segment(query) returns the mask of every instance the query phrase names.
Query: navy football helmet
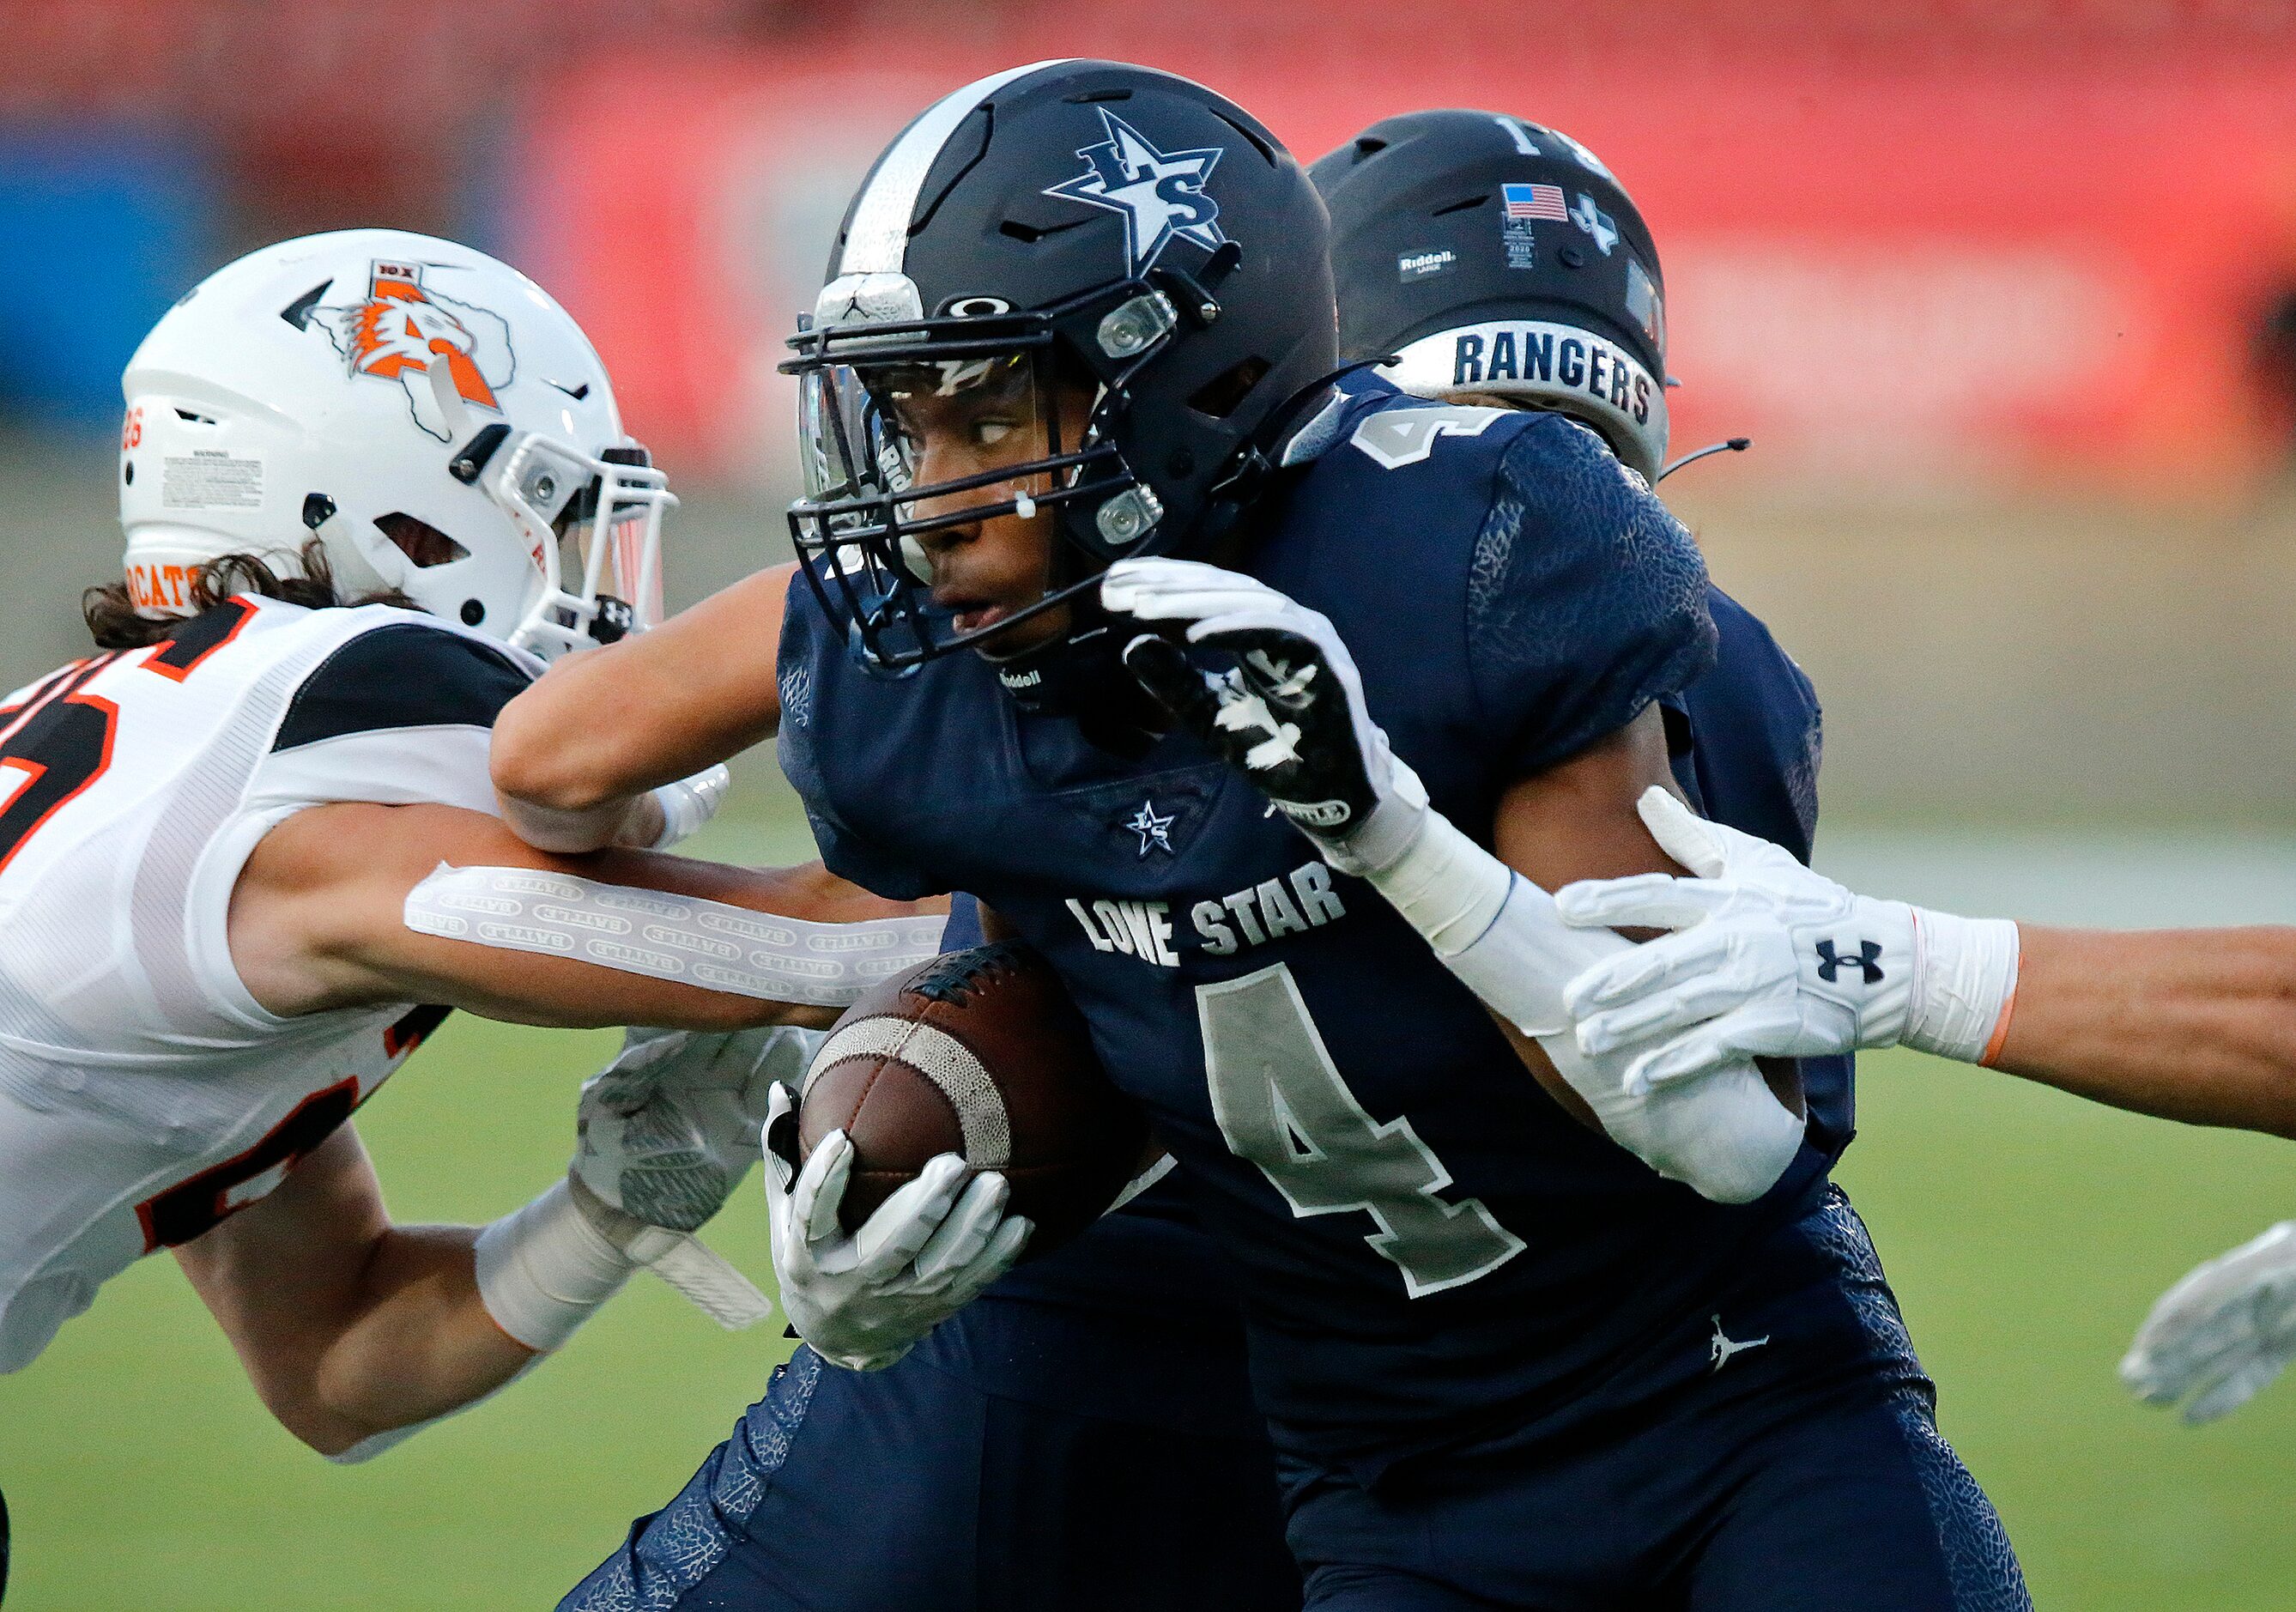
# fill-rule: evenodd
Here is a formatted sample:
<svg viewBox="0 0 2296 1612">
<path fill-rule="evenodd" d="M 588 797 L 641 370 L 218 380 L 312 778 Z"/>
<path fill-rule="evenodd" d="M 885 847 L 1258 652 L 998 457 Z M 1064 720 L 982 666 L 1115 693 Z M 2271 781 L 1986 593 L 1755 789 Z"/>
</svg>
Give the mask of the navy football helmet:
<svg viewBox="0 0 2296 1612">
<path fill-rule="evenodd" d="M 1250 498 L 1284 405 L 1335 368 L 1336 325 L 1323 204 L 1297 162 L 1257 120 L 1222 96 L 1183 78 L 1136 66 L 1074 59 L 1008 70 L 957 90 L 922 112 L 882 154 L 849 208 L 816 308 L 792 339 L 808 494 L 790 509 L 791 538 L 825 609 L 850 624 L 856 652 L 875 668 L 897 670 L 997 632 L 1068 599 L 1088 619 L 1087 588 L 1113 559 L 1209 541 Z M 1029 610 L 968 633 L 931 604 L 915 538 L 944 529 L 1042 509 L 1060 533 L 1046 596 Z M 1001 419 L 1027 425 L 1032 457 L 922 482 L 917 409 L 994 393 Z"/>
<path fill-rule="evenodd" d="M 1403 390 L 1429 398 L 1481 391 L 1568 414 L 1595 428 L 1625 463 L 1654 481 L 1664 465 L 1668 438 L 1663 280 L 1656 248 L 1636 204 L 1595 154 L 1566 135 L 1507 115 L 1442 109 L 1384 119 L 1315 163 L 1309 173 L 1330 209 L 1343 358 L 1400 358 L 1383 373 Z"/>
</svg>

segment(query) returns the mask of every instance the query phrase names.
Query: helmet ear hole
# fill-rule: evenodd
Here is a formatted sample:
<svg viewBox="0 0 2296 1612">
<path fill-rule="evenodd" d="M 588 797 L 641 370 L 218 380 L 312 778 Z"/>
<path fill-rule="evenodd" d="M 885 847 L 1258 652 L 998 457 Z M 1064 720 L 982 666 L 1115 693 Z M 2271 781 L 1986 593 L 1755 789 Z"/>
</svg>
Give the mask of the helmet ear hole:
<svg viewBox="0 0 2296 1612">
<path fill-rule="evenodd" d="M 475 628 L 482 623 L 486 616 L 486 608 L 482 602 L 475 598 L 464 600 L 459 613 L 460 618 L 465 626 Z"/>
<path fill-rule="evenodd" d="M 400 511 L 374 517 L 374 525 L 416 567 L 424 569 L 468 558 L 470 551 L 450 537 L 428 523 Z"/>
<path fill-rule="evenodd" d="M 1189 407 L 1213 419 L 1226 419 L 1273 368 L 1267 358 L 1252 355 L 1226 368 L 1201 386 L 1187 399 Z"/>
</svg>

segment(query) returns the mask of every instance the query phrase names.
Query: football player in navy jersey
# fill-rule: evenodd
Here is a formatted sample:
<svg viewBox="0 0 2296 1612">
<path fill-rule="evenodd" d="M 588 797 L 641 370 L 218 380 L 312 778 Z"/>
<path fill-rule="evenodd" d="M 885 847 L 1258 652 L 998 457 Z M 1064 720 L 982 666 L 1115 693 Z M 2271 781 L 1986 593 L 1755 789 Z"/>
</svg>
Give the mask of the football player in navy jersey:
<svg viewBox="0 0 2296 1612">
<path fill-rule="evenodd" d="M 1336 391 L 1322 209 L 1300 170 L 1247 113 L 1193 85 L 1135 68 L 1063 62 L 994 75 L 929 108 L 887 151 L 856 198 L 798 357 L 813 495 L 791 510 L 809 588 L 791 600 L 781 675 L 804 674 L 807 719 L 783 723 L 782 750 L 832 869 L 889 897 L 963 888 L 1061 970 L 1116 1079 L 1153 1113 L 1199 1212 L 1242 1273 L 1254 1395 L 1271 1421 L 1311 1606 L 1597 1606 L 1660 1598 L 1699 1608 L 2021 1605 L 2025 1595 L 1998 1519 L 1942 1441 L 1868 1244 L 1825 1178 L 1833 1141 L 1806 1125 L 1800 1080 L 1735 1062 L 1646 1094 L 1576 1048 L 1560 1003 L 1579 946 L 1629 942 L 1562 925 L 1542 885 L 1667 867 L 1634 802 L 1670 776 L 1662 701 L 1708 669 L 1715 637 L 1695 547 L 1595 431 L 1562 414 L 1428 403 L 1370 377 Z M 1599 163 L 1532 128 L 1524 138 L 1559 177 L 1483 193 L 1483 252 L 1513 269 L 1517 224 L 1567 272 L 1659 284 L 1647 235 Z M 1654 426 L 1662 392 L 1639 332 L 1513 331 L 1509 353 Z"/>
<path fill-rule="evenodd" d="M 1280 1605 L 1274 1574 L 1239 1584 L 1227 1563 L 1259 1564 L 1258 1506 L 1211 1518 L 1193 1499 L 1209 1475 L 1252 1457 L 1234 1384 L 1238 1349 L 1214 1330 L 1233 1301 L 1166 1187 L 1051 1260 L 1016 1272 L 888 1370 L 863 1375 L 827 1370 L 806 1349 L 679 1497 L 566 1603 L 750 1606 L 782 1593 L 818 1607 L 881 1605 L 931 1594 L 939 1605 L 1171 1605 L 1195 1558 L 1196 1605 Z M 565 663 L 497 726 L 496 775 L 515 794 L 611 818 L 613 786 L 639 787 L 648 771 L 702 766 L 784 720 L 800 730 L 821 723 L 813 667 L 737 636 L 781 613 L 783 577 L 767 573 L 636 643 Z M 1817 710 L 1806 683 L 1753 619 L 1715 596 L 1723 643 L 1716 669 L 1663 695 L 1663 729 L 1679 786 L 1721 816 L 1806 845 L 1815 806 Z M 1584 345 L 1628 317 L 1620 284 L 1551 286 L 1543 306 L 1518 282 L 1453 281 L 1414 307 L 1400 308 L 1360 266 L 1394 261 L 1377 227 L 1382 206 L 1412 207 L 1409 186 L 1447 162 L 1463 185 L 1492 181 L 1488 137 L 1529 138 L 1485 114 L 1430 114 L 1441 138 L 1419 143 L 1415 173 L 1396 164 L 1355 173 L 1351 208 L 1335 200 L 1334 255 L 1351 290 L 1341 324 L 1351 349 L 1383 354 L 1424 314 L 1554 316 Z M 1272 893 L 1259 885 L 1201 920 L 1244 948 L 1283 939 L 1286 909 L 1310 925 L 1332 921 L 1313 874 Z M 673 732 L 597 726 L 570 735 L 559 719 L 609 698 L 642 701 L 645 686 L 680 677 L 690 718 Z M 1813 1231 L 1843 1255 L 1842 1291 L 1881 1320 L 1890 1312 L 1846 1206 Z M 1847 1137 L 1846 1062 L 1805 1069 L 1819 1149 L 1834 1151 Z M 1149 795 L 1122 817 L 1141 860 L 1168 856 L 1181 812 Z M 1110 902 L 1111 925 L 1092 902 L 1096 933 L 1111 950 L 1160 940 L 1150 903 Z M 1197 1383 L 1195 1441 L 1151 1434 L 1149 1407 Z M 1700 1364 L 1714 1370 L 1767 1339 L 1727 1336 L 1717 1321 L 1700 1339 Z M 1143 1527 L 1189 1542 L 1183 1552 L 1105 1523 L 1121 1503 L 1146 1509 Z M 1110 1479 L 1078 1458 L 1098 1453 L 1126 1476 L 1114 1496 L 1077 1493 L 1071 1476 L 1104 1491 Z M 1509 406 L 1552 407 L 1537 391 L 1496 388 Z M 1109 1422 L 1114 1406 L 1144 1394 L 1129 1430 Z M 866 1501 L 873 1521 L 864 1547 L 850 1509 Z M 1193 1343 L 1170 1324 L 1176 1313 L 1202 1323 Z M 1141 1210 L 1154 1210 L 1153 1230 L 1124 1227 Z M 1000 1452 L 1026 1443 L 1035 1460 L 1023 1466 Z M 1362 165 L 1326 160 L 1319 182 Z M 1034 1562 L 1012 1547 L 1023 1539 L 1044 1557 Z M 1096 1443 L 1077 1436 L 1101 1419 Z"/>
</svg>

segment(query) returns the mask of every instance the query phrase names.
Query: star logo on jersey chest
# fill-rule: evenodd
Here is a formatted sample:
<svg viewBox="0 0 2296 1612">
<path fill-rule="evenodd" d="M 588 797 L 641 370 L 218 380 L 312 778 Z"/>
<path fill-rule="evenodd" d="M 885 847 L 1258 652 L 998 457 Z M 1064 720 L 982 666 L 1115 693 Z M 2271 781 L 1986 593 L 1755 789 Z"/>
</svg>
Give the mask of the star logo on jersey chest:
<svg viewBox="0 0 2296 1612">
<path fill-rule="evenodd" d="M 1145 859 L 1152 849 L 1160 850 L 1168 856 L 1177 854 L 1168 834 L 1177 817 L 1177 813 L 1157 814 L 1152 799 L 1144 801 L 1137 811 L 1121 826 L 1139 835 L 1138 855 Z"/>
<path fill-rule="evenodd" d="M 1128 123 L 1103 106 L 1098 110 L 1107 138 L 1075 152 L 1087 165 L 1086 173 L 1045 189 L 1043 193 L 1120 213 L 1126 221 L 1128 267 L 1135 275 L 1152 264 L 1174 237 L 1184 238 L 1210 252 L 1227 240 L 1218 225 L 1218 207 L 1202 188 L 1225 152 L 1220 146 L 1164 152 Z"/>
</svg>

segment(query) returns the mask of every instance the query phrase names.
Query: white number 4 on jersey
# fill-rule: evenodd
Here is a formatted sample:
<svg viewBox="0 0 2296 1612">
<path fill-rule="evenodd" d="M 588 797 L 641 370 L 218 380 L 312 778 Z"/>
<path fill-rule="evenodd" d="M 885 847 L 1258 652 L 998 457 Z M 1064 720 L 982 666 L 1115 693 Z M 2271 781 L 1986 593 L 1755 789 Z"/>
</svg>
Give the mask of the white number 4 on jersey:
<svg viewBox="0 0 2296 1612">
<path fill-rule="evenodd" d="M 1279 964 L 1240 978 L 1197 988 L 1210 1101 L 1230 1150 L 1259 1167 L 1300 1217 L 1354 1211 L 1370 1213 L 1379 1229 L 1364 1240 L 1400 1269 L 1412 1299 L 1471 1282 L 1497 1268 L 1526 1246 L 1474 1197 L 1447 1204 L 1438 1195 L 1453 1180 L 1448 1170 L 1401 1116 L 1382 1124 L 1373 1120 L 1344 1082 L 1320 1037 L 1288 966 Z"/>
</svg>

